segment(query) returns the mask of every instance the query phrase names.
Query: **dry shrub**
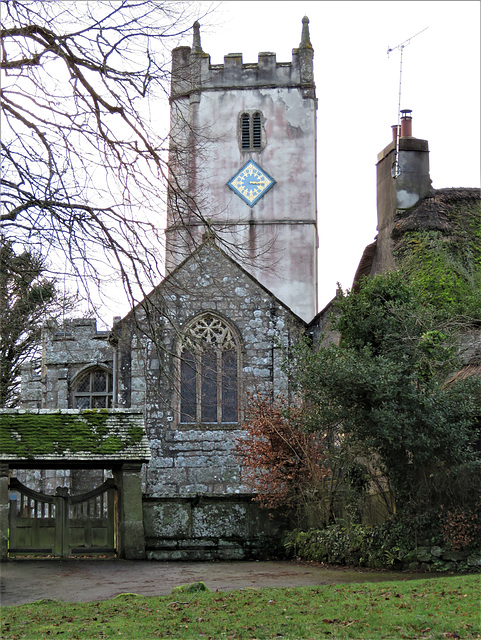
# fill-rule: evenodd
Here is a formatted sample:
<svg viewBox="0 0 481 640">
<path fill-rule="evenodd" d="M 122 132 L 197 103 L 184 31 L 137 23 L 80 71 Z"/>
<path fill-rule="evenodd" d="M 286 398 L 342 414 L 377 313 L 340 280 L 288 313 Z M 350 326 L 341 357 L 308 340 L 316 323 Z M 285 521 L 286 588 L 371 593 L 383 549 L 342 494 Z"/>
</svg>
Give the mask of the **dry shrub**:
<svg viewBox="0 0 481 640">
<path fill-rule="evenodd" d="M 479 514 L 480 506 L 479 504 L 477 510 L 461 506 L 450 509 L 444 509 L 443 505 L 439 516 L 443 540 L 448 543 L 453 551 L 460 551 L 468 547 L 477 541 L 481 534 L 481 526 Z"/>
<path fill-rule="evenodd" d="M 237 442 L 237 452 L 242 456 L 244 481 L 248 488 L 257 493 L 255 498 L 262 506 L 271 510 L 285 508 L 298 515 L 311 504 L 319 500 L 323 479 L 330 473 L 326 463 L 326 449 L 319 435 L 303 431 L 299 425 L 299 409 L 290 407 L 284 398 L 275 401 L 265 398 L 251 400 L 244 426 L 245 433 Z"/>
</svg>

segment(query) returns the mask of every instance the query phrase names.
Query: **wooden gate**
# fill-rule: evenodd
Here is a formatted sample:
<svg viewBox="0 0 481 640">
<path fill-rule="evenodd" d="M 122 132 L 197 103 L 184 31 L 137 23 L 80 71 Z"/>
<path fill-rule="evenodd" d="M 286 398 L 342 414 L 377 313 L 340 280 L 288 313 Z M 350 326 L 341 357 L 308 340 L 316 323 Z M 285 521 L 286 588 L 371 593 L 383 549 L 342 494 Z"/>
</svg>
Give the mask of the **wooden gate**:
<svg viewBox="0 0 481 640">
<path fill-rule="evenodd" d="M 10 482 L 9 539 L 9 555 L 13 557 L 21 555 L 44 555 L 58 557 L 101 555 L 116 555 L 116 486 L 111 478 L 94 490 L 77 496 L 70 496 L 66 488 L 58 488 L 55 496 L 45 495 L 32 490 L 20 483 L 15 477 Z"/>
</svg>

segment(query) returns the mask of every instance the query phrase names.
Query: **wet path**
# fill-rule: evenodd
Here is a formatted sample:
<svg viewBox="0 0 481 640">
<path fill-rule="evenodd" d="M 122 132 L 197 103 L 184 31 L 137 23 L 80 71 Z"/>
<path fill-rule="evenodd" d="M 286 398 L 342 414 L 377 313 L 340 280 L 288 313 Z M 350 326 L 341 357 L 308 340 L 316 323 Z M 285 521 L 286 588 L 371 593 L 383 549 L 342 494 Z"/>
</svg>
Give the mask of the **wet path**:
<svg viewBox="0 0 481 640">
<path fill-rule="evenodd" d="M 5 606 L 22 604 L 42 599 L 57 599 L 68 602 L 84 602 L 109 599 L 123 593 L 133 593 L 146 596 L 168 595 L 174 586 L 202 580 L 209 589 L 223 591 L 238 589 L 272 587 L 288 587 L 355 582 L 379 581 L 433 577 L 433 575 L 348 569 L 344 568 L 327 568 L 313 564 L 284 561 L 254 562 L 201 562 L 195 563 L 111 560 L 18 560 L 0 564 L 1 588 L 1 604 Z"/>
</svg>

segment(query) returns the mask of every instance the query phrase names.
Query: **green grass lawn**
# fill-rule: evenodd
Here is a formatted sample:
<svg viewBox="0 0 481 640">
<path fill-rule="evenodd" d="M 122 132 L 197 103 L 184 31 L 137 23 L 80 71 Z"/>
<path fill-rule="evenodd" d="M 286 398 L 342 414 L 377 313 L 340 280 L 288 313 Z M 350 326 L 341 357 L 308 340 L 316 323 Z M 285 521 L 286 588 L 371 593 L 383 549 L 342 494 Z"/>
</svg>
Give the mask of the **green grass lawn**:
<svg viewBox="0 0 481 640">
<path fill-rule="evenodd" d="M 274 589 L 251 589 L 228 592 L 200 592 L 196 594 L 176 593 L 162 597 L 147 597 L 125 594 L 108 601 L 77 604 L 68 604 L 57 601 L 40 601 L 36 603 L 2 608 L 1 639 L 6 640 L 25 638 L 36 639 L 58 637 L 64 639 L 126 638 L 132 640 L 157 638 L 206 640 L 239 639 L 313 640 L 321 638 L 338 639 L 470 639 L 481 638 L 480 601 L 480 575 L 430 578 L 421 580 Z"/>
</svg>

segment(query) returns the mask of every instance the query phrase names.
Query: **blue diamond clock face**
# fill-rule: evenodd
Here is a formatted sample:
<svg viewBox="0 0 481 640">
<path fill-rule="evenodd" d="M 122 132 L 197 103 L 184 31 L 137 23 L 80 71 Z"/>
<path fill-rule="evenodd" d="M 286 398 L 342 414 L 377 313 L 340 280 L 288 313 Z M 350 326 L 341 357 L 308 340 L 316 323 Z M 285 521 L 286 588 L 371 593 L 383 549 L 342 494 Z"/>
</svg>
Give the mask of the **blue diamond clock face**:
<svg viewBox="0 0 481 640">
<path fill-rule="evenodd" d="M 236 194 L 250 206 L 254 206 L 263 196 L 270 189 L 274 186 L 275 180 L 270 176 L 258 165 L 253 160 L 249 160 L 236 174 L 227 184 Z"/>
</svg>

